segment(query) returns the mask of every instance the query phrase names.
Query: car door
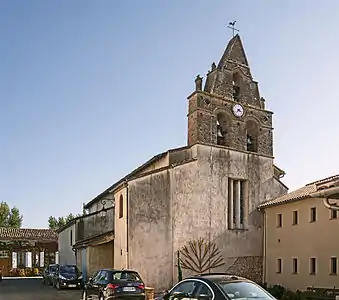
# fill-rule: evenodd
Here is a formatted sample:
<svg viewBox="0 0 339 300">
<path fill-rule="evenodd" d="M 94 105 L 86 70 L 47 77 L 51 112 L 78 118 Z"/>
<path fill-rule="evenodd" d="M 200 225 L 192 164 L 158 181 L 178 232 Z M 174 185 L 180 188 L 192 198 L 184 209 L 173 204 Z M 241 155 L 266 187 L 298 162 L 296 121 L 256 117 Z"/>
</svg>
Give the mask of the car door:
<svg viewBox="0 0 339 300">
<path fill-rule="evenodd" d="M 98 283 L 99 279 L 102 275 L 103 271 L 99 271 L 94 278 L 93 278 L 86 283 L 86 287 L 87 295 L 88 297 L 94 299 L 98 299 L 99 290 Z"/>
<path fill-rule="evenodd" d="M 109 275 L 109 271 L 105 270 L 102 270 L 99 277 L 98 276 L 97 285 L 97 294 L 100 298 L 100 295 L 106 287 L 108 285 L 109 281 L 108 279 Z"/>
<path fill-rule="evenodd" d="M 198 282 L 194 280 L 184 280 L 178 284 L 173 288 L 172 288 L 168 294 L 164 296 L 164 300 L 182 300 L 193 299 L 198 286 Z"/>
</svg>

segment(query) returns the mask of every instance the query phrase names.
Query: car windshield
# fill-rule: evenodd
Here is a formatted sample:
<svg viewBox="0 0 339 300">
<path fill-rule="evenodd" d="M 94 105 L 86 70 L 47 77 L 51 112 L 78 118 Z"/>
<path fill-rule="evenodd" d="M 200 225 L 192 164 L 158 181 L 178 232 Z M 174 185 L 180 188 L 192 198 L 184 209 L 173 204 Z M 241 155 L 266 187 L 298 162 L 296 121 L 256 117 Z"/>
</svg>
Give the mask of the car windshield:
<svg viewBox="0 0 339 300">
<path fill-rule="evenodd" d="M 265 291 L 265 290 L 253 283 L 244 281 L 240 281 L 236 282 L 219 282 L 218 284 L 221 288 L 227 295 L 230 299 L 238 299 L 236 300 L 243 299 L 261 299 L 274 300 L 275 298 Z"/>
<path fill-rule="evenodd" d="M 60 266 L 60 273 L 64 273 L 77 274 L 79 273 L 79 271 L 76 266 L 68 265 L 64 266 Z"/>
<path fill-rule="evenodd" d="M 114 272 L 113 275 L 113 280 L 120 280 L 137 281 L 141 281 L 141 279 L 138 273 L 136 272 L 130 272 L 122 271 L 120 272 Z"/>
</svg>

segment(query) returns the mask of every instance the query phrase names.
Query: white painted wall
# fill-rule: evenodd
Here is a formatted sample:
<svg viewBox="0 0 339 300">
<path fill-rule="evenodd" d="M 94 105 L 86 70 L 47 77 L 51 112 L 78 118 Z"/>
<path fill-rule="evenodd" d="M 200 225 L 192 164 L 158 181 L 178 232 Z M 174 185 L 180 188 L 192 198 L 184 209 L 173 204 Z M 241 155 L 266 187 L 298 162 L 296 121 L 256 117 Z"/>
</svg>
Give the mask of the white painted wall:
<svg viewBox="0 0 339 300">
<path fill-rule="evenodd" d="M 76 258 L 75 253 L 72 249 L 72 245 L 76 244 L 75 243 L 75 224 L 72 224 L 64 230 L 63 231 L 59 233 L 58 241 L 59 251 L 59 264 L 76 264 Z"/>
</svg>

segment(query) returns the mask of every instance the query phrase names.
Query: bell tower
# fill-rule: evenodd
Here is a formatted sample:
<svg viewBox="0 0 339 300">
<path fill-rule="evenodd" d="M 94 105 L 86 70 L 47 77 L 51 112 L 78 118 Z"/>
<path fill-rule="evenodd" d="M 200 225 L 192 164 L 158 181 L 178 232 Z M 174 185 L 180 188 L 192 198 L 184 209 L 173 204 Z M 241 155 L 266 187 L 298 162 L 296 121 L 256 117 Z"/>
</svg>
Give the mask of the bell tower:
<svg viewBox="0 0 339 300">
<path fill-rule="evenodd" d="M 212 63 L 211 69 L 207 74 L 204 87 L 203 86 L 203 78 L 198 75 L 195 80 L 195 90 L 188 98 L 189 105 L 188 112 L 188 145 L 201 144 L 206 144 L 230 148 L 234 150 L 245 151 L 273 157 L 273 150 L 272 117 L 273 113 L 265 109 L 265 101 L 260 95 L 257 82 L 253 79 L 246 55 L 239 35 L 237 33 L 229 42 L 218 64 Z"/>
</svg>

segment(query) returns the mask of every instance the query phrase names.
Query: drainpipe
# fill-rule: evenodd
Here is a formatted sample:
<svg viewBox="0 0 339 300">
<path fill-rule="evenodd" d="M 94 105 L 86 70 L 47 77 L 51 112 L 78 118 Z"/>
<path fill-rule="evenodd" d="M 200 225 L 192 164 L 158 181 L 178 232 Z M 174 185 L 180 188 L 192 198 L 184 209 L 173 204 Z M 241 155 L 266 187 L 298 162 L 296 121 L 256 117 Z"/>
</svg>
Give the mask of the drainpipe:
<svg viewBox="0 0 339 300">
<path fill-rule="evenodd" d="M 263 210 L 264 225 L 263 236 L 263 285 L 266 281 L 266 259 L 267 261 L 266 254 L 266 238 L 267 232 L 266 234 L 267 220 L 267 215 L 265 210 Z"/>
<path fill-rule="evenodd" d="M 339 211 L 339 207 L 335 204 L 331 204 L 329 201 L 331 196 L 338 195 L 339 193 L 339 187 L 334 187 L 323 190 L 316 192 L 309 195 L 313 198 L 323 198 L 323 202 L 326 208 L 330 209 Z"/>
<path fill-rule="evenodd" d="M 127 180 L 125 181 L 126 187 L 126 226 L 126 243 L 127 261 L 127 269 L 129 269 L 130 264 L 129 247 L 129 197 L 128 188 L 128 184 Z"/>
</svg>

